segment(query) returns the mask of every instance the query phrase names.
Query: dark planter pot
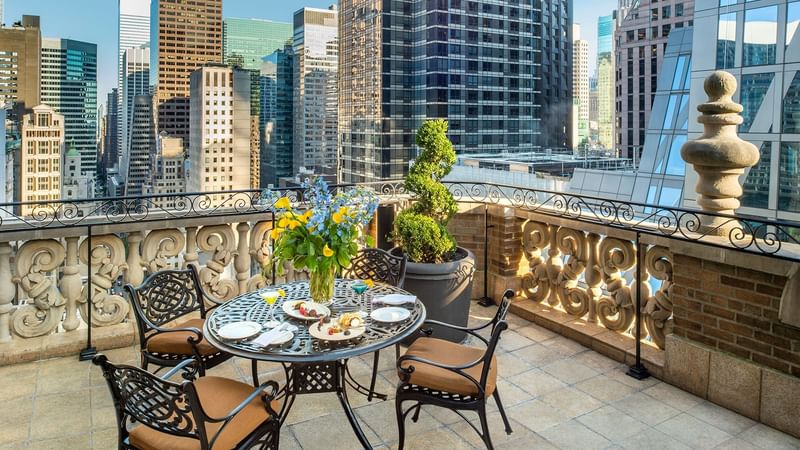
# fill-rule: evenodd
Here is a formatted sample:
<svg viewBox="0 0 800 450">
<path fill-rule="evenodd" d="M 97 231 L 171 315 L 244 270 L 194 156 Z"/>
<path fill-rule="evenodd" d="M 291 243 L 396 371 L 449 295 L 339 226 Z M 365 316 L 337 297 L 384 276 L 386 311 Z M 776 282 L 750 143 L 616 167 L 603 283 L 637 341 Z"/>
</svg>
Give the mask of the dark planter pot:
<svg viewBox="0 0 800 450">
<path fill-rule="evenodd" d="M 458 247 L 455 261 L 438 264 L 407 262 L 404 289 L 416 295 L 426 307 L 427 319 L 439 321 L 454 325 L 465 327 L 468 323 L 473 281 L 473 276 L 475 268 L 475 257 L 471 251 Z M 466 333 L 442 327 L 433 326 L 434 334 L 432 336 L 454 342 L 461 342 L 467 337 Z M 393 248 L 392 253 L 398 255 L 403 254 L 399 248 Z M 410 344 L 419 335 L 415 336 L 404 343 Z"/>
</svg>

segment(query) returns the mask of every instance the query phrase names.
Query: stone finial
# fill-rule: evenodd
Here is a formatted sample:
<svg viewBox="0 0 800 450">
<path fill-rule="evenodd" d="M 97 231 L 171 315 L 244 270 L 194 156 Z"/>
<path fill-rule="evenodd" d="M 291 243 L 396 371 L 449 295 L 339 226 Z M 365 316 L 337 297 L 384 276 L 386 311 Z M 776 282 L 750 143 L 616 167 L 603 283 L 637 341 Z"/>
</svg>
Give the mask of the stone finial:
<svg viewBox="0 0 800 450">
<path fill-rule="evenodd" d="M 739 138 L 736 127 L 742 123 L 744 119 L 738 114 L 743 111 L 743 107 L 733 101 L 732 97 L 737 88 L 737 82 L 734 76 L 724 71 L 716 71 L 705 80 L 704 89 L 710 100 L 698 106 L 697 110 L 703 114 L 698 117 L 698 122 L 704 125 L 704 134 L 698 139 L 686 142 L 681 149 L 681 156 L 687 163 L 692 164 L 699 177 L 695 190 L 698 195 L 697 203 L 705 211 L 724 214 L 733 214 L 740 206 L 739 198 L 744 193 L 738 178 L 743 175 L 745 169 L 753 166 L 758 162 L 760 155 L 756 146 Z M 727 235 L 730 230 L 739 224 L 734 220 L 709 216 L 701 216 L 702 232 L 718 235 Z"/>
</svg>

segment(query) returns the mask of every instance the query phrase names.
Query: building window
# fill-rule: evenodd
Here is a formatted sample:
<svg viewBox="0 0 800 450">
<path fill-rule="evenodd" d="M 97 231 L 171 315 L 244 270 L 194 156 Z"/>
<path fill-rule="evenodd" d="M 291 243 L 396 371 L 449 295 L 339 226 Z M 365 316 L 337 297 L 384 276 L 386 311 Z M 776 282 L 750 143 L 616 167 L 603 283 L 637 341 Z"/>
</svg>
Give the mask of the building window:
<svg viewBox="0 0 800 450">
<path fill-rule="evenodd" d="M 784 98 L 782 120 L 782 133 L 800 133 L 800 109 L 800 72 L 796 72 Z"/>
<path fill-rule="evenodd" d="M 797 188 L 800 183 L 800 143 L 796 142 L 793 143 L 785 142 L 781 146 L 780 152 L 779 171 L 778 194 L 778 210 L 796 212 L 800 212 L 800 195 Z"/>
<path fill-rule="evenodd" d="M 777 36 L 777 6 L 770 6 L 761 8 L 747 10 L 745 15 L 744 36 L 743 65 L 748 66 L 758 65 L 775 64 L 776 58 Z"/>
<path fill-rule="evenodd" d="M 769 208 L 769 202 L 770 175 L 771 159 L 771 154 L 772 142 L 764 142 L 761 147 L 760 152 L 760 158 L 757 164 L 749 170 L 743 185 L 743 194 L 741 201 L 743 206 L 758 208 Z"/>
<path fill-rule="evenodd" d="M 721 69 L 730 68 L 734 66 L 734 61 L 736 42 L 736 13 L 728 13 L 719 15 L 718 29 L 717 52 L 717 61 L 716 68 Z"/>
<path fill-rule="evenodd" d="M 774 77 L 774 73 L 762 73 L 760 74 L 748 74 L 742 76 L 741 85 L 741 103 L 744 109 L 742 115 L 744 120 L 738 131 L 745 133 L 749 132 L 755 118 L 764 101 L 764 99 Z"/>
</svg>

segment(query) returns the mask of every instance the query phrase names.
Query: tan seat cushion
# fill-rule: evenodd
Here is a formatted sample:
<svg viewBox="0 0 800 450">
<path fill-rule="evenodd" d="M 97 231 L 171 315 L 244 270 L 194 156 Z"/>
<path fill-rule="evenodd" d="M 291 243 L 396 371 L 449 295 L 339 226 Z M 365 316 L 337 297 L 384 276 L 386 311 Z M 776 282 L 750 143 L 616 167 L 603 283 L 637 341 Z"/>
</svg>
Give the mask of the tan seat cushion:
<svg viewBox="0 0 800 450">
<path fill-rule="evenodd" d="M 192 355 L 192 350 L 191 345 L 187 342 L 189 337 L 196 337 L 196 334 L 186 331 L 175 331 L 158 333 L 148 340 L 146 347 L 148 352 L 157 353 L 165 353 L 181 355 Z M 204 323 L 204 319 L 197 318 L 188 320 L 180 323 L 175 326 L 177 328 L 196 328 L 202 332 Z M 201 355 L 211 355 L 220 351 L 211 345 L 205 338 L 198 343 L 197 347 Z"/>
<path fill-rule="evenodd" d="M 220 418 L 226 415 L 253 392 L 254 388 L 250 385 L 226 378 L 207 376 L 197 380 L 195 384 L 201 404 L 206 414 L 211 417 Z M 216 450 L 228 450 L 234 448 L 268 418 L 268 414 L 260 398 L 256 398 L 238 414 L 234 418 L 222 432 L 215 442 L 212 448 Z M 192 438 L 173 436 L 140 424 L 130 431 L 130 443 L 137 448 L 143 450 L 196 450 L 200 448 L 200 441 Z M 206 431 L 210 441 L 216 434 L 222 425 L 218 424 L 207 424 Z M 272 401 L 271 406 L 275 411 L 279 411 L 280 405 L 277 401 Z"/>
<path fill-rule="evenodd" d="M 482 357 L 485 353 L 485 349 L 470 347 L 435 338 L 420 337 L 407 350 L 406 355 L 411 355 L 449 366 L 457 366 L 472 362 Z M 402 362 L 402 367 L 414 366 L 414 371 L 409 379 L 409 383 L 435 390 L 464 395 L 477 395 L 479 391 L 476 385 L 468 379 L 455 372 L 427 364 L 411 361 Z M 497 368 L 496 359 L 493 355 L 486 383 L 486 397 L 492 395 L 496 386 Z M 463 371 L 480 382 L 483 364 L 481 363 Z"/>
</svg>

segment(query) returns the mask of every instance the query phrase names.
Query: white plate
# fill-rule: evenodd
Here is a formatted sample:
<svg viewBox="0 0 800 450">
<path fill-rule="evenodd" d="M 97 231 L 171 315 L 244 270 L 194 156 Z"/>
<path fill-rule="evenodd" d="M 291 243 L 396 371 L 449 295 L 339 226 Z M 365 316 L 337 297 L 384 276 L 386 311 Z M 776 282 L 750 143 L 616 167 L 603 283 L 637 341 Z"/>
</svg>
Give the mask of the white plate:
<svg viewBox="0 0 800 450">
<path fill-rule="evenodd" d="M 387 323 L 392 323 L 404 321 L 410 317 L 410 312 L 408 309 L 397 307 L 386 307 L 382 308 L 376 309 L 371 312 L 370 317 L 375 321 Z"/>
<path fill-rule="evenodd" d="M 317 322 L 309 326 L 309 332 L 312 337 L 323 340 L 330 341 L 343 341 L 355 338 L 361 335 L 365 332 L 366 328 L 362 326 L 362 327 L 349 328 L 349 334 L 345 335 L 345 333 L 336 333 L 332 335 L 328 334 L 328 329 L 334 324 L 332 323 L 325 324 L 320 328 Z"/>
<path fill-rule="evenodd" d="M 242 321 L 227 324 L 221 327 L 217 332 L 220 337 L 227 340 L 243 340 L 255 336 L 262 331 L 262 326 L 258 323 L 250 321 Z"/>
<path fill-rule="evenodd" d="M 294 301 L 287 301 L 282 303 L 282 308 L 285 313 L 291 317 L 302 320 L 318 320 L 321 315 L 330 316 L 331 312 L 327 306 L 309 301 L 296 300 Z M 294 306 L 299 303 L 304 303 L 318 313 L 316 317 L 305 316 L 300 314 L 299 310 L 295 310 Z"/>
</svg>

